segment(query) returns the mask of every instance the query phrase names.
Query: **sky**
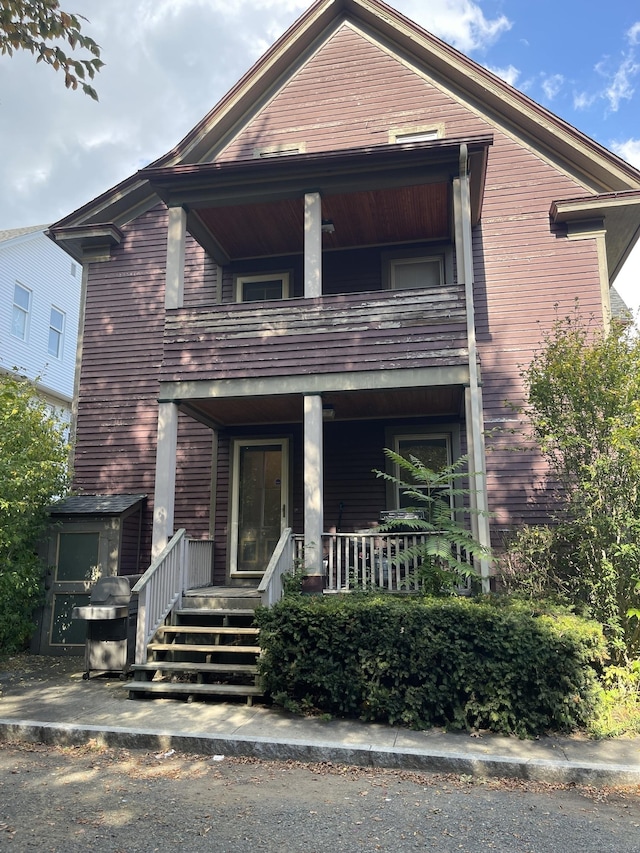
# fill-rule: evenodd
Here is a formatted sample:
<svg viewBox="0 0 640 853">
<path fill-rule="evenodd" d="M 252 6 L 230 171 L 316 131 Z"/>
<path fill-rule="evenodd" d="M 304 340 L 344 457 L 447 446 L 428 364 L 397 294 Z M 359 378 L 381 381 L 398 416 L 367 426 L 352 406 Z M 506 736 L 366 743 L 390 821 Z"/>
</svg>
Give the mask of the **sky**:
<svg viewBox="0 0 640 853">
<path fill-rule="evenodd" d="M 310 0 L 61 0 L 62 9 L 85 16 L 83 32 L 99 43 L 105 65 L 93 83 L 100 97 L 97 103 L 78 91 L 65 90 L 62 76 L 24 52 L 0 57 L 0 230 L 53 222 L 68 214 L 170 150 L 204 116 L 258 58 L 310 4 Z M 491 70 L 584 133 L 640 168 L 640 4 L 635 0 L 562 0 L 392 0 L 391 6 Z M 640 306 L 640 244 L 615 282 L 618 289 L 634 311 Z"/>
</svg>

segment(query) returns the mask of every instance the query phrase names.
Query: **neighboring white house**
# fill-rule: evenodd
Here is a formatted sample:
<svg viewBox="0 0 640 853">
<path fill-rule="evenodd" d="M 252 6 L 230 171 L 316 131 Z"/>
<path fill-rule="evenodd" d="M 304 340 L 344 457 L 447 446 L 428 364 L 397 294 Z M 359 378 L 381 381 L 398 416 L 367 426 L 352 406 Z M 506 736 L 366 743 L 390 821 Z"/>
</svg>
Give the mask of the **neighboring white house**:
<svg viewBox="0 0 640 853">
<path fill-rule="evenodd" d="M 70 417 L 73 396 L 82 276 L 82 267 L 45 236 L 46 224 L 24 228 L 0 231 L 0 371 L 20 373 L 33 380 L 50 404 L 65 411 L 66 416 Z"/>
</svg>

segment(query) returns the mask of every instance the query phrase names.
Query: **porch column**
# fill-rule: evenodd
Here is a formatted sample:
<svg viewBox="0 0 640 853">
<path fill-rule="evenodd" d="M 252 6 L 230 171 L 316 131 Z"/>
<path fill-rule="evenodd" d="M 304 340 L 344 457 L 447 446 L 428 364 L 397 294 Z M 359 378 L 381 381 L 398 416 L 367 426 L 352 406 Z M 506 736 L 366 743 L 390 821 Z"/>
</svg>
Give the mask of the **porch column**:
<svg viewBox="0 0 640 853">
<path fill-rule="evenodd" d="M 305 193 L 304 238 L 304 296 L 308 298 L 318 297 L 322 295 L 322 225 L 321 198 L 319 192 Z"/>
<path fill-rule="evenodd" d="M 159 402 L 158 418 L 156 462 L 152 542 L 152 560 L 158 556 L 174 534 L 174 513 L 178 422 L 178 406 L 172 402 Z"/>
<path fill-rule="evenodd" d="M 186 238 L 186 211 L 181 207 L 170 207 L 168 211 L 168 222 L 167 245 L 165 301 L 165 309 L 179 308 L 183 306 L 184 290 L 185 246 Z"/>
<path fill-rule="evenodd" d="M 323 437 L 322 398 L 320 394 L 305 394 L 304 399 L 304 498 L 305 502 L 304 519 L 304 562 L 308 581 L 305 586 L 308 592 L 321 592 L 323 587 L 322 546 L 323 520 Z"/>
<path fill-rule="evenodd" d="M 470 190 L 467 146 L 463 143 L 460 150 L 460 174 L 453 182 L 457 278 L 465 287 L 467 330 L 469 358 L 469 386 L 465 393 L 465 400 L 472 508 L 479 511 L 471 525 L 474 535 L 483 546 L 490 547 L 490 532 L 488 516 L 488 502 L 483 422 L 483 409 L 482 392 L 479 380 L 473 286 L 474 282 Z M 489 561 L 483 558 L 480 566 L 483 592 L 490 592 Z"/>
</svg>

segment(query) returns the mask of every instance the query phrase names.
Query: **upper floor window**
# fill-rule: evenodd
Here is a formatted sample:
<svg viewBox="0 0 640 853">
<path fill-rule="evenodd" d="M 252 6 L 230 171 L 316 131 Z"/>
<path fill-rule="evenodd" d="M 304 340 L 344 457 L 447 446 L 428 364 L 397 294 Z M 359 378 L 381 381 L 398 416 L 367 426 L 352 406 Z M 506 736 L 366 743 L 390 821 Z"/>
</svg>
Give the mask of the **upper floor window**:
<svg viewBox="0 0 640 853">
<path fill-rule="evenodd" d="M 418 288 L 442 285 L 444 281 L 444 259 L 442 255 L 419 257 L 397 258 L 389 260 L 389 282 L 391 289 Z"/>
<path fill-rule="evenodd" d="M 252 275 L 238 275 L 235 280 L 235 286 L 236 302 L 250 302 L 285 299 L 289 297 L 290 276 L 288 272 L 282 273 L 271 273 Z"/>
<path fill-rule="evenodd" d="M 13 336 L 25 341 L 27 340 L 30 311 L 31 309 L 31 291 L 20 284 L 16 282 L 14 288 L 14 293 L 11 331 Z"/>
<path fill-rule="evenodd" d="M 50 315 L 48 350 L 49 354 L 56 358 L 61 358 L 62 354 L 65 314 L 52 305 Z"/>
</svg>

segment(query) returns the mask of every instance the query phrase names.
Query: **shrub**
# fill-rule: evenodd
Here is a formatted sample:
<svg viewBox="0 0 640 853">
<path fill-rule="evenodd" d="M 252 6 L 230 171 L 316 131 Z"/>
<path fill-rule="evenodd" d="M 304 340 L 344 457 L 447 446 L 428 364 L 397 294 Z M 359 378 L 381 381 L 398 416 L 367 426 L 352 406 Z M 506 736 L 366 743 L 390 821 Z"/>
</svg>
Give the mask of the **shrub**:
<svg viewBox="0 0 640 853">
<path fill-rule="evenodd" d="M 277 703 L 294 711 L 309 710 L 419 728 L 442 726 L 453 729 L 483 728 L 527 737 L 548 730 L 567 731 L 586 724 L 595 709 L 595 669 L 603 661 L 604 643 L 601 627 L 559 609 L 537 610 L 530 605 L 501 598 L 475 600 L 356 595 L 289 599 L 257 614 L 263 652 L 261 667 L 266 689 Z"/>
<path fill-rule="evenodd" d="M 64 435 L 64 425 L 37 392 L 34 383 L 7 375 L 0 375 L 0 651 L 17 651 L 27 643 L 33 629 L 32 614 L 41 593 L 42 567 L 35 555 L 38 540 L 48 521 L 47 508 L 55 498 L 66 493 L 68 485 L 68 448 Z"/>
</svg>

